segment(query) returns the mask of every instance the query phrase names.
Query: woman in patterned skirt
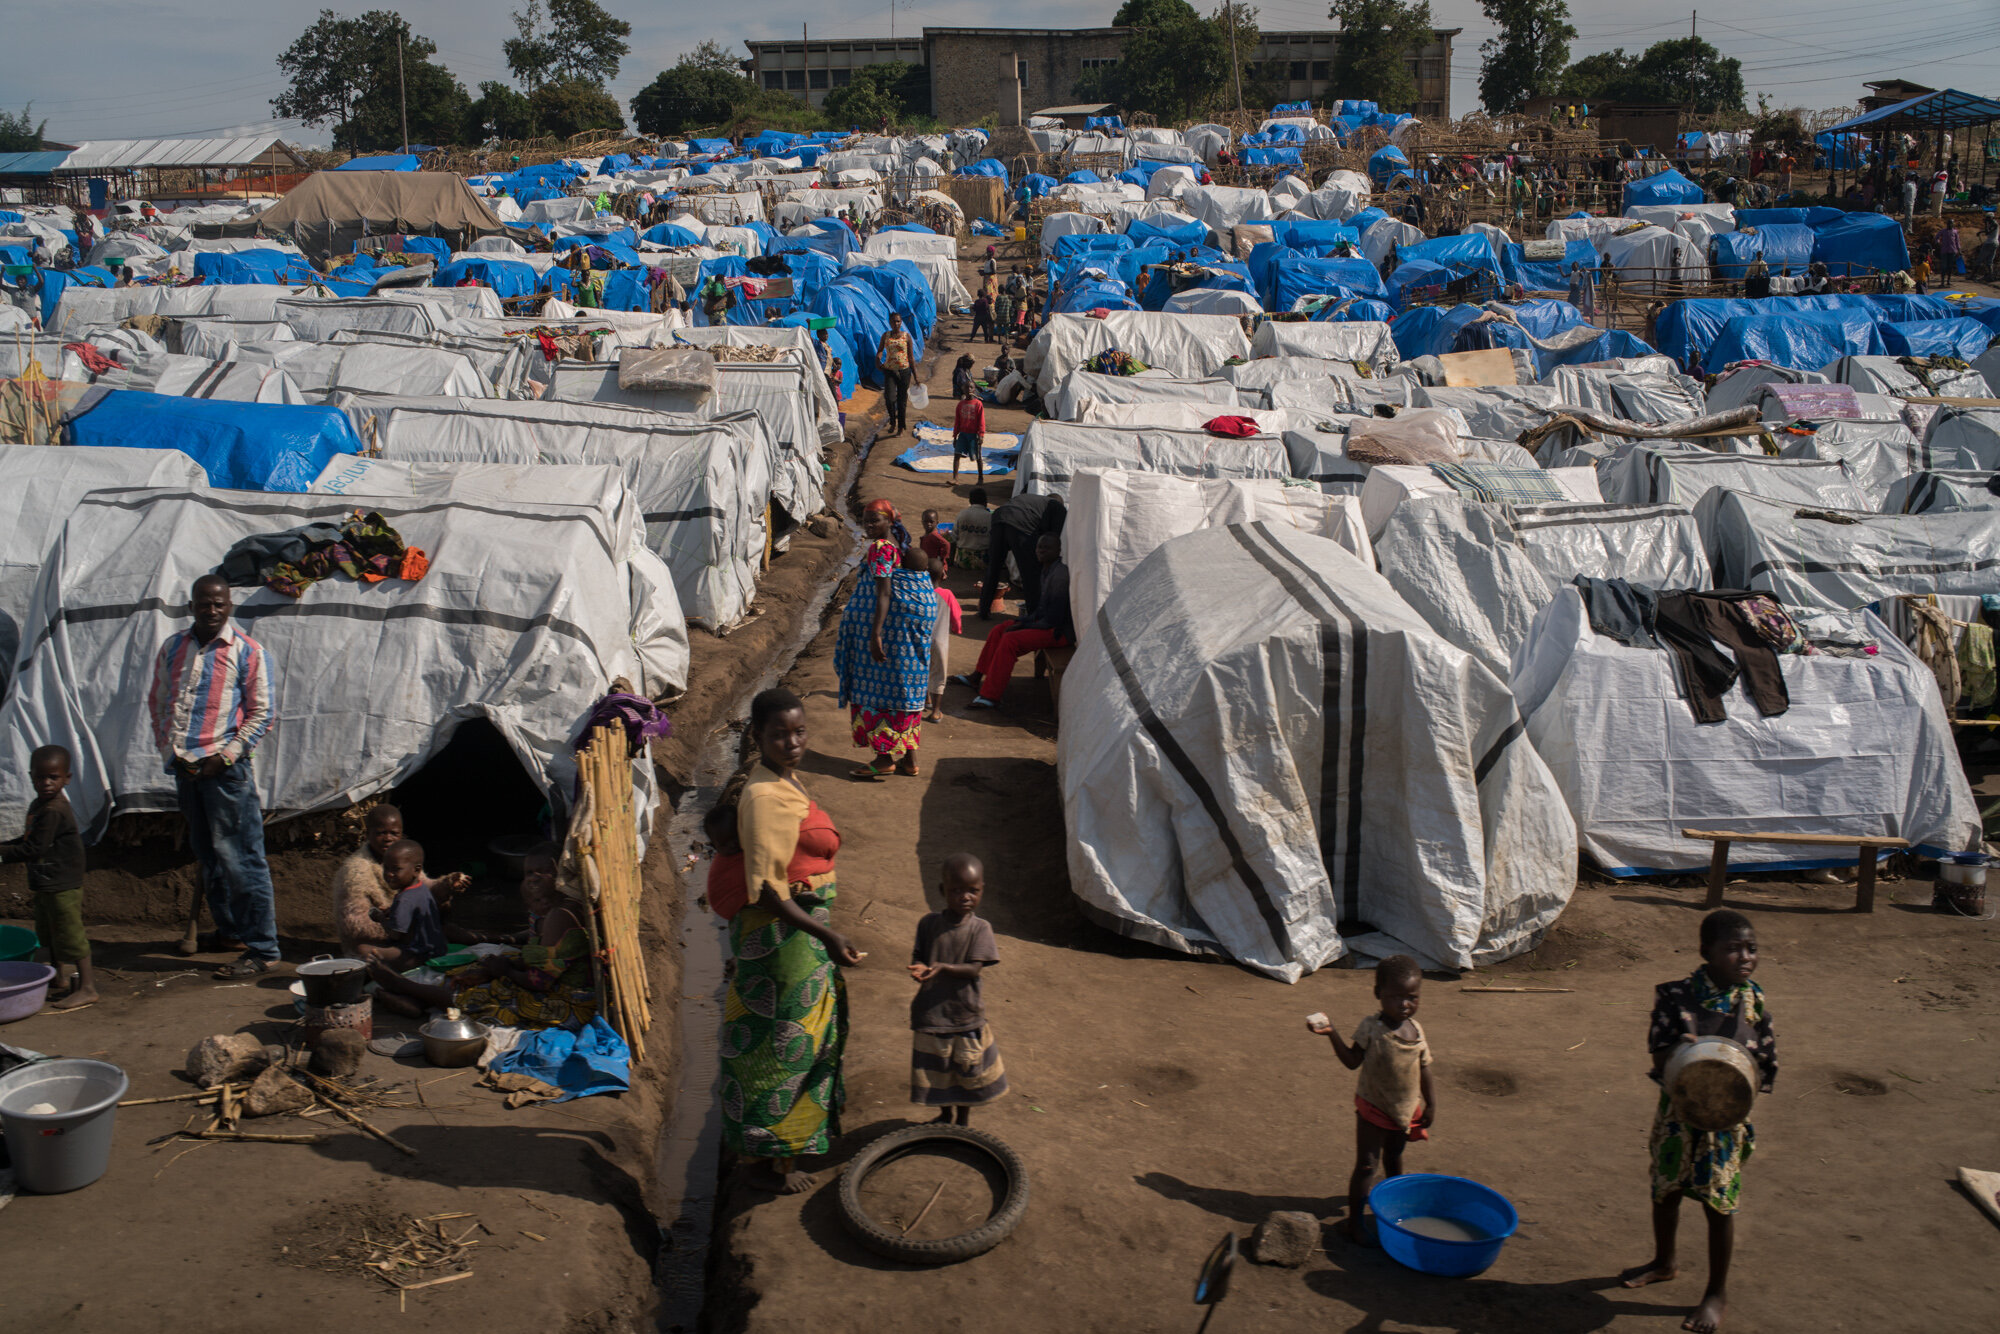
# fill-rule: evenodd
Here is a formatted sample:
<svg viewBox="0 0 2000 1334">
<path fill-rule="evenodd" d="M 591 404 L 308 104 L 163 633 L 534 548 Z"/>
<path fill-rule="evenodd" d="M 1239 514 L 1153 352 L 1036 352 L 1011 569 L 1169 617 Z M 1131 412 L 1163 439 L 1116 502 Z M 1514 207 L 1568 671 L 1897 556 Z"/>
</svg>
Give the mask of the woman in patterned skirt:
<svg viewBox="0 0 2000 1334">
<path fill-rule="evenodd" d="M 928 698 L 931 646 L 938 604 L 922 551 L 899 546 L 893 535 L 897 522 L 893 508 L 876 501 L 864 512 L 868 544 L 854 591 L 844 609 L 835 655 L 841 702 L 849 705 L 855 745 L 873 751 L 871 763 L 851 771 L 856 780 L 879 781 L 892 772 L 917 777 L 922 712 Z"/>
<path fill-rule="evenodd" d="M 735 806 L 745 902 L 731 919 L 730 942 L 735 965 L 725 1002 L 721 1047 L 724 1142 L 738 1155 L 770 1160 L 771 1172 L 762 1184 L 782 1194 L 809 1189 L 813 1176 L 797 1168 L 798 1157 L 828 1152 L 844 1099 L 841 1065 L 848 1028 L 847 996 L 839 966 L 857 966 L 861 957 L 846 937 L 830 926 L 830 904 L 836 894 L 833 860 L 840 843 L 838 832 L 802 786 L 796 771 L 806 752 L 804 703 L 789 691 L 773 688 L 754 698 L 750 723 L 760 760 L 750 769 Z"/>
</svg>

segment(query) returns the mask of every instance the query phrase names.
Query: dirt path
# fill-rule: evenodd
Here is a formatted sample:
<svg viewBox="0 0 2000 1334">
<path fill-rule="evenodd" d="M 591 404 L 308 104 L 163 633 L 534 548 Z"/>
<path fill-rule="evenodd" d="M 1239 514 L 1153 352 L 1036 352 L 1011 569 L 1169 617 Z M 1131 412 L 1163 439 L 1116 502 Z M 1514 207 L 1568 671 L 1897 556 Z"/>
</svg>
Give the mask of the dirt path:
<svg viewBox="0 0 2000 1334">
<path fill-rule="evenodd" d="M 948 721 L 925 726 L 921 778 L 858 786 L 844 776 L 856 760 L 837 701 L 829 626 L 788 679 L 807 700 L 813 739 L 805 780 L 844 833 L 836 921 L 871 957 L 848 975 L 854 1018 L 846 1137 L 831 1163 L 921 1114 L 908 1103 L 907 950 L 945 855 L 963 849 L 983 858 L 1004 962 L 985 985 L 1014 1092 L 975 1122 L 1007 1139 L 1028 1161 L 1034 1194 L 1025 1223 L 995 1251 L 959 1266 L 921 1271 L 877 1260 L 843 1232 L 829 1169 L 814 1194 L 781 1200 L 733 1188 L 725 1199 L 708 1315 L 716 1330 L 1186 1330 L 1199 1318 L 1189 1299 L 1197 1266 L 1217 1239 L 1284 1208 L 1337 1217 L 1352 1156 L 1352 1080 L 1302 1020 L 1321 1009 L 1347 1030 L 1371 1008 L 1370 974 L 1330 968 L 1289 989 L 1240 969 L 1141 948 L 1085 923 L 1069 896 L 1048 689 L 1021 668 L 1002 711 L 967 716 L 962 688 L 947 694 Z M 1846 915 L 1850 886 L 1738 885 L 1730 901 L 1758 921 L 1783 1070 L 1775 1093 L 1758 1108 L 1759 1152 L 1748 1170 L 1729 1327 L 1750 1330 L 1984 1328 L 2000 1305 L 1995 1228 L 1949 1185 L 1959 1164 L 2000 1167 L 2000 964 L 1995 927 L 1930 914 L 1928 884 L 1889 882 L 1874 917 Z M 1302 1271 L 1245 1266 L 1216 1329 L 1570 1332 L 1675 1328 L 1702 1288 L 1702 1224 L 1687 1218 L 1680 1282 L 1627 1293 L 1609 1277 L 1649 1255 L 1645 1146 L 1656 1090 L 1645 1078 L 1644 1031 L 1653 985 L 1692 971 L 1699 897 L 1692 885 L 1586 883 L 1541 951 L 1475 978 L 1427 981 L 1423 1017 L 1441 1066 L 1435 1140 L 1410 1148 L 1410 1169 L 1468 1175 L 1497 1187 L 1518 1205 L 1524 1224 L 1491 1271 L 1471 1281 L 1429 1280 L 1332 1237 Z M 911 522 L 925 505 L 955 509 L 965 492 L 891 466 L 894 441 L 869 460 L 861 494 L 889 496 Z M 1461 985 L 1509 979 L 1573 989 L 1553 995 L 1467 995 Z M 935 361 L 930 418 L 945 421 L 952 350 Z M 955 671 L 971 663 L 983 626 L 973 618 L 952 648 Z M 1021 414 L 992 410 L 994 429 L 1021 430 Z M 943 322 L 957 344 L 969 321 Z"/>
</svg>

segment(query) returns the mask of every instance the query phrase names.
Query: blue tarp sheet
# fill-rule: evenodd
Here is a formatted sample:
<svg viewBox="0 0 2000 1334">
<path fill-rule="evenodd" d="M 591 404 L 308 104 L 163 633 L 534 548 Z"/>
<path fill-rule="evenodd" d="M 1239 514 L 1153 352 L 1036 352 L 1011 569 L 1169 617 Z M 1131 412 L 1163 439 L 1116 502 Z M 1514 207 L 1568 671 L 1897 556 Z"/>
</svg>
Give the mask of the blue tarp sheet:
<svg viewBox="0 0 2000 1334">
<path fill-rule="evenodd" d="M 1802 224 L 1771 223 L 1758 226 L 1753 230 L 1719 235 L 1714 240 L 1717 277 L 1726 281 L 1742 281 L 1753 258 L 1762 256 L 1772 276 L 1782 276 L 1787 269 L 1793 276 L 1805 273 L 1810 263 L 1816 240 L 1814 230 Z"/>
<path fill-rule="evenodd" d="M 1063 179 L 1063 183 L 1070 184 L 1092 184 L 1101 183 L 1101 178 L 1088 169 L 1082 169 L 1066 175 Z"/>
<path fill-rule="evenodd" d="M 860 267 L 845 271 L 842 281 L 857 280 L 870 286 L 880 294 L 894 312 L 901 315 L 905 326 L 912 335 L 917 357 L 921 357 L 936 321 L 936 298 L 921 270 L 910 260 L 893 260 L 885 265 Z"/>
<path fill-rule="evenodd" d="M 1032 198 L 1040 198 L 1046 196 L 1056 185 L 1055 178 L 1042 173 L 1030 173 L 1025 175 L 1021 184 L 1028 188 Z"/>
<path fill-rule="evenodd" d="M 1464 304 L 1451 307 L 1421 307 L 1404 312 L 1396 317 L 1391 324 L 1391 335 L 1401 358 L 1406 360 L 1425 355 L 1441 355 L 1454 350 L 1459 332 L 1482 314 L 1480 307 Z"/>
<path fill-rule="evenodd" d="M 812 315 L 837 319 L 837 329 L 848 339 L 854 355 L 852 363 L 859 378 L 870 385 L 881 386 L 882 379 L 878 353 L 881 336 L 888 331 L 890 306 L 875 289 L 864 283 L 847 281 L 845 277 L 820 289 L 807 306 Z"/>
<path fill-rule="evenodd" d="M 1878 324 L 1868 310 L 1848 309 L 1799 311 L 1783 315 L 1737 315 L 1724 324 L 1703 361 L 1712 372 L 1736 361 L 1758 359 L 1791 369 L 1817 370 L 1846 355 L 1884 355 L 1885 347 Z"/>
<path fill-rule="evenodd" d="M 444 238 L 424 236 L 404 236 L 402 243 L 404 253 L 415 253 L 430 255 L 435 262 L 442 264 L 449 261 L 452 251 L 450 244 Z"/>
<path fill-rule="evenodd" d="M 1125 234 L 1136 246 L 1157 238 L 1172 246 L 1204 245 L 1208 235 L 1207 225 L 1197 220 L 1181 224 L 1169 223 L 1141 217 L 1130 222 Z"/>
<path fill-rule="evenodd" d="M 842 273 L 839 264 L 821 252 L 803 248 L 779 253 L 793 281 L 794 294 L 787 298 L 747 298 L 741 288 L 733 289 L 738 301 L 728 314 L 726 324 L 739 326 L 753 326 L 766 324 L 773 313 L 788 315 L 799 309 L 810 307 L 817 294 Z M 731 255 L 703 261 L 697 272 L 696 283 L 691 292 L 693 322 L 699 327 L 709 323 L 696 292 L 713 274 L 724 277 L 765 276 L 752 274 L 744 257 Z"/>
<path fill-rule="evenodd" d="M 1144 245 L 1112 255 L 1086 256 L 1078 261 L 1076 268 L 1087 267 L 1094 263 L 1100 263 L 1136 292 L 1139 288 L 1141 270 L 1147 266 L 1168 262 L 1176 251 L 1164 241 L 1153 240 Z"/>
<path fill-rule="evenodd" d="M 422 163 L 421 158 L 415 155 L 386 154 L 358 157 L 334 167 L 334 171 L 373 171 L 414 172 L 420 170 Z"/>
<path fill-rule="evenodd" d="M 1353 229 L 1359 234 L 1364 235 L 1374 224 L 1387 218 L 1388 214 L 1380 208 L 1372 206 L 1361 210 L 1345 221 L 1345 225 Z"/>
<path fill-rule="evenodd" d="M 1969 361 L 1980 356 L 1995 338 L 1994 331 L 1977 319 L 1959 318 L 1881 324 L 1880 330 L 1885 348 L 1890 355 L 1923 357 L 1936 356 L 1953 357 Z"/>
<path fill-rule="evenodd" d="M 432 285 L 438 287 L 453 287 L 469 279 L 476 283 L 490 287 L 502 299 L 532 295 L 538 291 L 547 290 L 535 268 L 527 263 L 496 256 L 491 258 L 481 257 L 466 257 L 439 268 L 434 276 Z"/>
<path fill-rule="evenodd" d="M 1252 166 L 1294 167 L 1303 165 L 1300 149 L 1294 146 L 1282 146 L 1260 147 L 1255 146 L 1244 149 L 1243 157 L 1244 164 Z"/>
<path fill-rule="evenodd" d="M 490 1064 L 494 1072 L 525 1075 L 563 1090 L 563 1096 L 550 1101 L 559 1103 L 590 1095 L 622 1092 L 629 1089 L 630 1052 L 623 1039 L 600 1017 L 594 1017 L 578 1030 L 555 1028 L 523 1031 L 515 1045 Z"/>
<path fill-rule="evenodd" d="M 1940 296 L 1890 293 L 1869 295 L 1868 299 L 1884 322 L 1905 322 L 1954 318 L 1967 312 L 1961 302 L 1949 301 Z"/>
<path fill-rule="evenodd" d="M 1292 218 L 1275 220 L 1269 223 L 1256 224 L 1270 227 L 1274 241 L 1303 250 L 1309 247 L 1318 246 L 1330 248 L 1343 240 L 1358 245 L 1361 233 L 1352 225 L 1340 221 Z"/>
<path fill-rule="evenodd" d="M 1838 277 L 1865 267 L 1887 272 L 1906 270 L 1910 262 L 1902 223 L 1893 216 L 1870 213 L 1851 213 L 1817 228 L 1812 260 L 1827 264 L 1831 273 Z"/>
<path fill-rule="evenodd" d="M 1738 228 L 1766 226 L 1772 224 L 1785 224 L 1817 227 L 1846 216 L 1842 210 L 1823 206 L 1800 208 L 1736 209 L 1733 216 Z"/>
<path fill-rule="evenodd" d="M 649 280 L 650 270 L 639 267 L 611 270 L 605 276 L 603 308 L 608 310 L 629 311 L 647 311 L 651 310 Z"/>
<path fill-rule="evenodd" d="M 1707 352 L 1727 321 L 1737 316 L 1773 316 L 1833 309 L 1860 309 L 1874 319 L 1876 311 L 1867 298 L 1852 293 L 1805 297 L 1776 297 L 1759 300 L 1703 298 L 1669 302 L 1655 323 L 1656 348 L 1685 367 L 1708 365 Z"/>
<path fill-rule="evenodd" d="M 974 162 L 962 168 L 958 174 L 968 176 L 987 176 L 997 178 L 1005 184 L 1009 179 L 1005 164 L 998 159 L 989 157 Z"/>
<path fill-rule="evenodd" d="M 839 327 L 827 330 L 827 343 L 833 355 L 841 361 L 841 388 L 839 396 L 843 401 L 851 395 L 858 381 L 858 373 L 854 350 L 847 337 Z M 780 326 L 807 328 L 810 336 L 817 340 L 818 331 L 809 329 L 809 321 L 815 316 L 803 311 L 786 316 L 778 322 Z"/>
<path fill-rule="evenodd" d="M 1377 298 L 1386 296 L 1385 285 L 1373 265 L 1360 258 L 1315 258 L 1293 254 L 1274 256 L 1262 289 L 1267 310 L 1277 313 L 1290 311 L 1299 297 L 1314 294 L 1343 295 Z"/>
<path fill-rule="evenodd" d="M 1391 323 L 1396 317 L 1395 309 L 1383 301 L 1365 298 L 1336 301 L 1323 306 L 1311 317 L 1314 322 L 1366 322 Z"/>
<path fill-rule="evenodd" d="M 1408 172 L 1409 160 L 1398 146 L 1387 145 L 1371 154 L 1368 164 L 1369 175 L 1378 185 L 1386 181 L 1397 172 Z"/>
<path fill-rule="evenodd" d="M 1095 252 L 1104 256 L 1103 262 L 1109 263 L 1109 255 L 1134 248 L 1137 243 L 1133 237 L 1119 233 L 1068 233 L 1057 238 L 1051 253 L 1051 261 L 1061 261 L 1082 254 Z"/>
<path fill-rule="evenodd" d="M 197 252 L 194 258 L 193 275 L 207 283 L 221 285 L 255 285 L 262 284 L 295 285 L 317 281 L 319 276 L 305 260 L 287 252 L 260 249 L 235 252 Z"/>
<path fill-rule="evenodd" d="M 640 240 L 663 246 L 696 246 L 701 244 L 701 238 L 685 227 L 670 223 L 662 223 L 648 229 L 640 235 Z"/>
<path fill-rule="evenodd" d="M 816 224 L 808 224 L 793 234 L 779 237 L 765 248 L 766 254 L 802 250 L 812 250 L 826 255 L 840 263 L 860 248 L 853 231 L 837 221 Z"/>
<path fill-rule="evenodd" d="M 1421 289 L 1445 286 L 1478 271 L 1422 259 L 1416 259 L 1399 265 L 1385 282 L 1387 300 L 1400 308 L 1406 302 L 1406 294 Z"/>
<path fill-rule="evenodd" d="M 1521 243 L 1511 242 L 1506 245 L 1500 258 L 1502 276 L 1506 282 L 1531 290 L 1567 290 L 1571 264 L 1580 264 L 1586 273 L 1595 271 L 1598 265 L 1598 254 L 1588 239 L 1577 238 L 1567 241 L 1561 261 L 1529 262 L 1524 257 L 1524 248 Z"/>
<path fill-rule="evenodd" d="M 304 492 L 338 453 L 361 453 L 363 447 L 345 413 L 335 408 L 312 405 L 284 405 L 218 401 L 113 389 L 70 420 L 71 440 L 75 445 L 178 449 L 203 466 L 213 487 L 246 491 Z"/>
<path fill-rule="evenodd" d="M 1628 183 L 1623 190 L 1623 203 L 1625 207 L 1649 205 L 1701 203 L 1705 196 L 1701 186 L 1676 170 L 1670 169 L 1664 172 Z"/>
<path fill-rule="evenodd" d="M 735 146 L 731 141 L 725 138 L 696 138 L 688 141 L 690 150 L 695 153 L 705 155 L 732 152 Z"/>
<path fill-rule="evenodd" d="M 552 253 L 562 253 L 578 246 L 600 245 L 608 248 L 615 245 L 629 249 L 636 246 L 639 238 L 633 228 L 627 227 L 602 235 L 570 235 L 555 240 L 551 246 Z"/>
<path fill-rule="evenodd" d="M 1059 293 L 1048 309 L 1051 314 L 1083 313 L 1100 307 L 1110 310 L 1137 310 L 1141 308 L 1126 285 L 1120 281 L 1085 283 Z"/>
<path fill-rule="evenodd" d="M 1397 245 L 1396 254 L 1400 265 L 1416 260 L 1446 265 L 1464 272 L 1483 270 L 1491 272 L 1497 280 L 1500 276 L 1500 264 L 1489 239 L 1482 233 L 1465 233 L 1460 235 L 1435 237 L 1412 245 Z"/>
</svg>

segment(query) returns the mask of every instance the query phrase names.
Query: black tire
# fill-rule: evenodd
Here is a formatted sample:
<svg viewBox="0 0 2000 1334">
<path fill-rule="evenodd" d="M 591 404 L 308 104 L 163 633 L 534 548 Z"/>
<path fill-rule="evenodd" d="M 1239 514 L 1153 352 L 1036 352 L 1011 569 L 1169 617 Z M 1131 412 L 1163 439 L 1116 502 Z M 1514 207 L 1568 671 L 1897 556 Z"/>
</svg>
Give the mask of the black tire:
<svg viewBox="0 0 2000 1334">
<path fill-rule="evenodd" d="M 838 1193 L 839 1208 L 847 1228 L 861 1244 L 878 1255 L 904 1263 L 930 1265 L 954 1263 L 973 1258 L 995 1247 L 1019 1225 L 1029 1202 L 1029 1181 L 1024 1163 L 1009 1145 L 990 1133 L 969 1127 L 929 1123 L 898 1130 L 872 1142 L 856 1155 L 841 1176 Z M 941 1142 L 969 1146 L 989 1156 L 999 1167 L 1006 1180 L 1006 1190 L 999 1207 L 981 1227 L 959 1235 L 933 1240 L 912 1240 L 872 1219 L 860 1201 L 860 1190 L 874 1171 L 907 1154 Z"/>
</svg>

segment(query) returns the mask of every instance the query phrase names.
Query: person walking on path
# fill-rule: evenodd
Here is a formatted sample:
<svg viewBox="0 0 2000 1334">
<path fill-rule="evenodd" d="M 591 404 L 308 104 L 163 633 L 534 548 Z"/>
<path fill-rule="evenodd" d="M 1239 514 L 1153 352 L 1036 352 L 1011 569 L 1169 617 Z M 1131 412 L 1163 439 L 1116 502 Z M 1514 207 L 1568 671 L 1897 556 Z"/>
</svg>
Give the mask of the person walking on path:
<svg viewBox="0 0 2000 1334">
<path fill-rule="evenodd" d="M 907 408 L 914 364 L 914 351 L 911 336 L 904 330 L 901 315 L 892 313 L 889 318 L 889 329 L 881 336 L 878 353 L 884 380 L 883 400 L 887 417 L 887 436 L 901 435 L 907 428 Z"/>
<path fill-rule="evenodd" d="M 851 778 L 877 782 L 892 772 L 917 777 L 922 713 L 928 703 L 931 651 L 938 602 L 922 551 L 894 541 L 891 515 L 873 507 L 866 513 L 868 544 L 857 583 L 844 609 L 834 656 L 841 703 L 849 706 L 854 744 L 873 752 L 870 763 L 850 772 Z"/>
<path fill-rule="evenodd" d="M 155 742 L 174 781 L 215 927 L 214 949 L 241 942 L 242 957 L 215 973 L 220 978 L 247 979 L 266 973 L 280 958 L 275 919 L 274 889 L 265 856 L 262 812 L 255 785 L 251 756 L 269 727 L 273 711 L 269 658 L 261 645 L 232 625 L 233 603 L 229 584 L 218 574 L 197 578 L 191 590 L 192 627 L 171 635 L 157 653 L 148 702 Z"/>
</svg>

